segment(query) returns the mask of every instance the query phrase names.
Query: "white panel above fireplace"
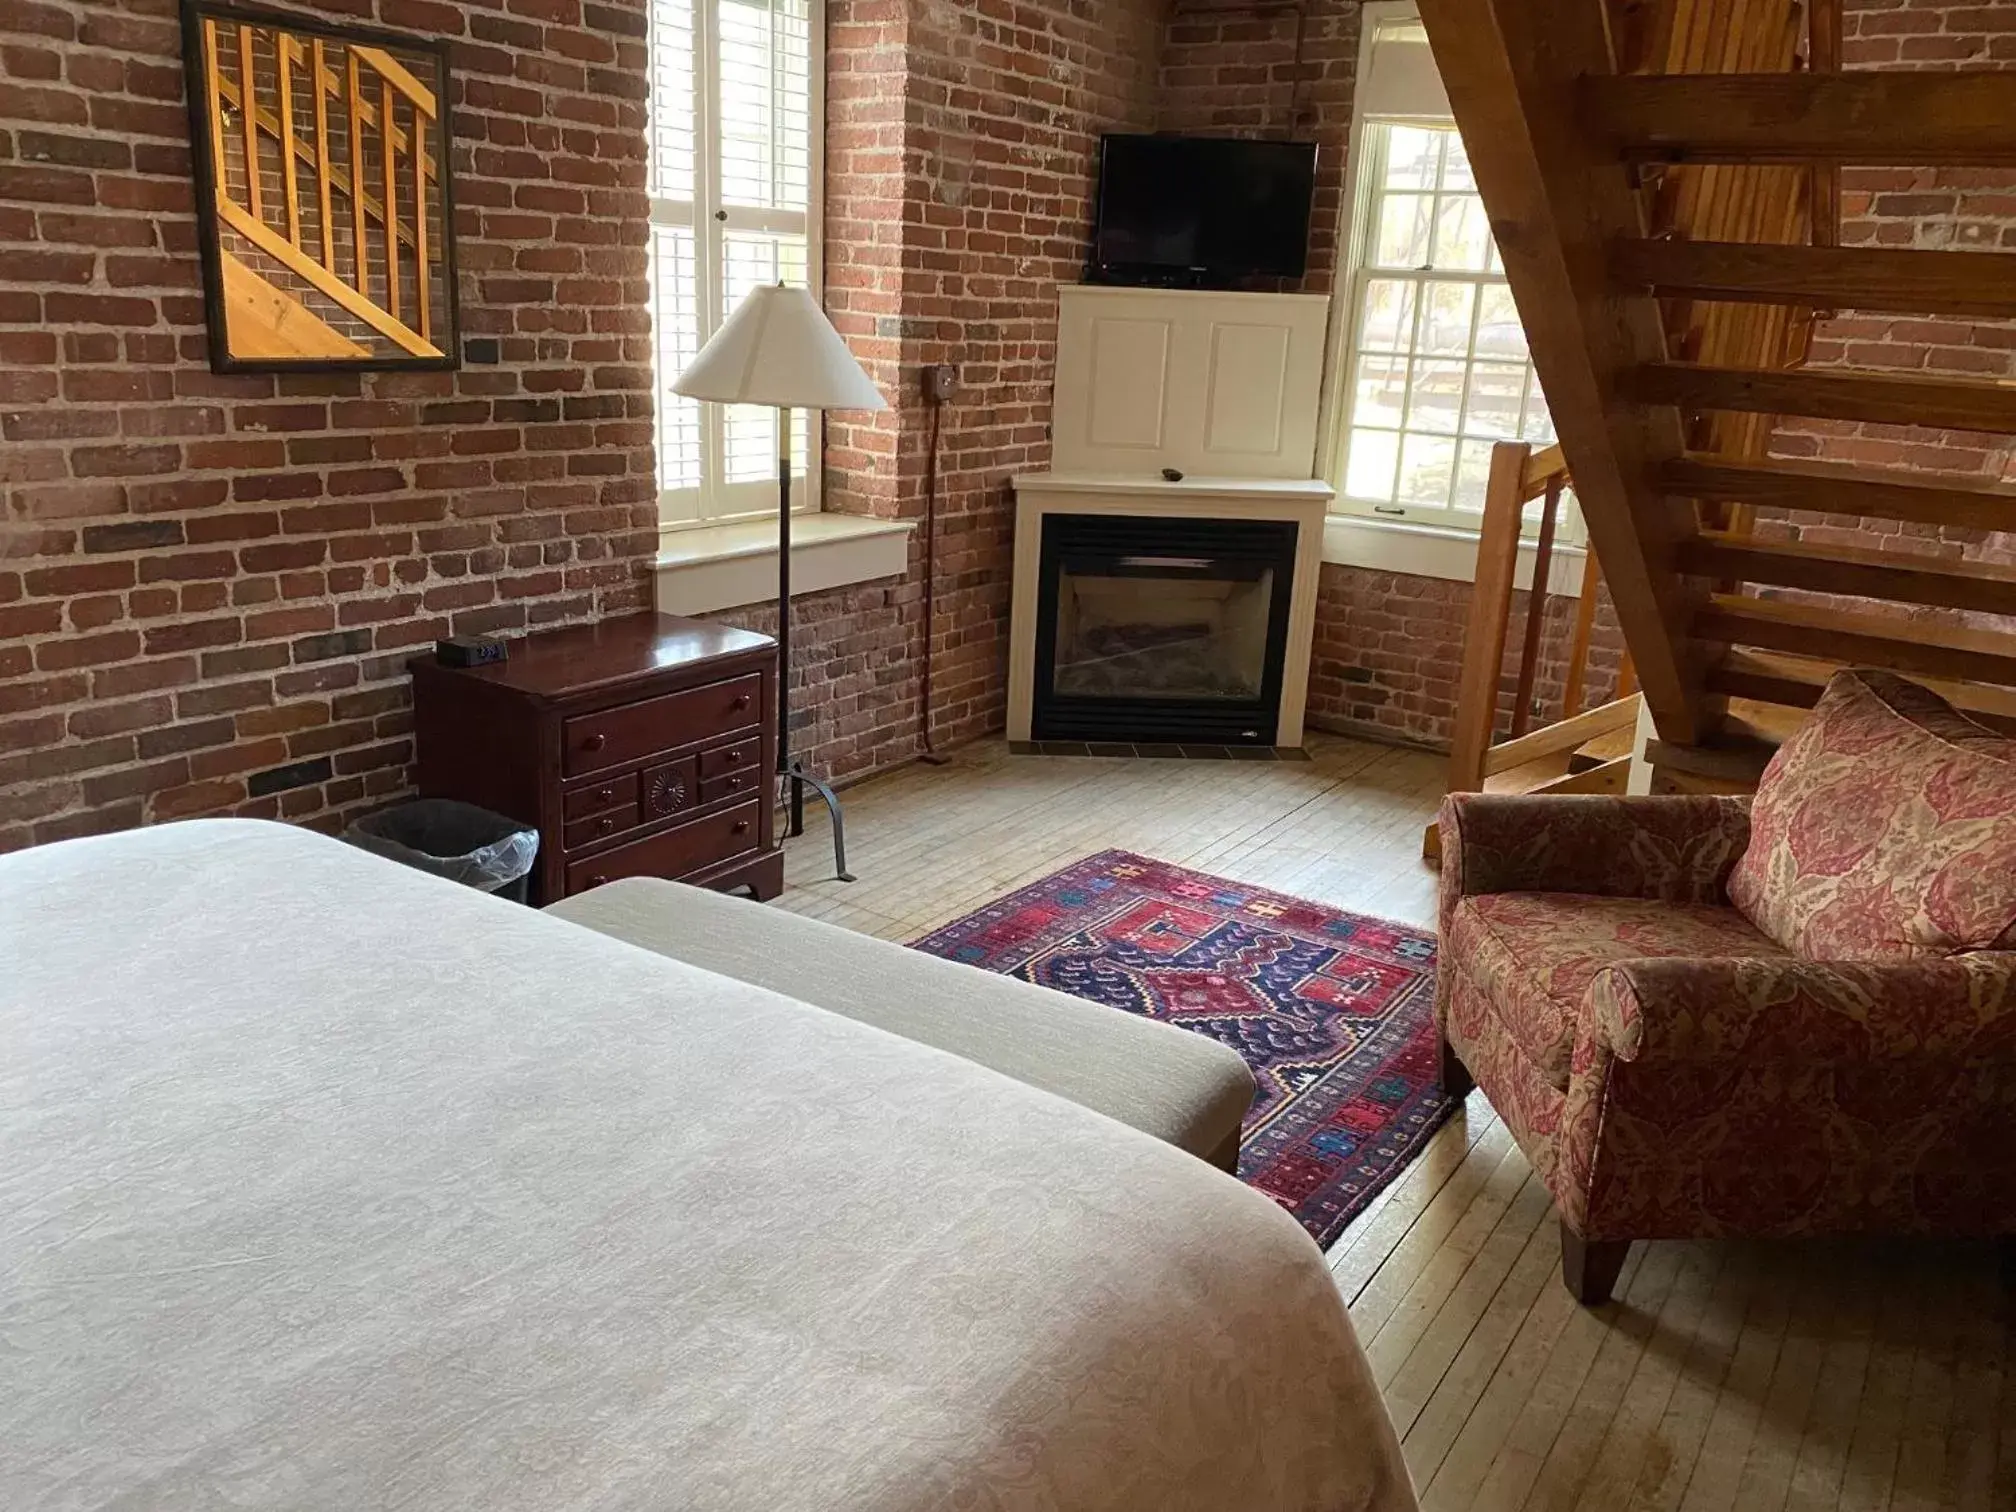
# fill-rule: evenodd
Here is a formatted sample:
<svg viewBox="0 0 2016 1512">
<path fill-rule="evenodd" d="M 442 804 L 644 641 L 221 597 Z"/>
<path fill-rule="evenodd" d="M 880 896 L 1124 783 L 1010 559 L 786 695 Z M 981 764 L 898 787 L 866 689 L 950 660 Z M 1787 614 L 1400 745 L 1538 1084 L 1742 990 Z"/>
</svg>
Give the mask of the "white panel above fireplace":
<svg viewBox="0 0 2016 1512">
<path fill-rule="evenodd" d="M 1143 466 L 1160 466 L 1146 461 L 1164 448 L 1171 326 L 1165 319 L 1096 318 L 1090 323 L 1091 377 L 1088 387 L 1087 435 L 1092 445 L 1111 451 L 1143 454 Z"/>
<path fill-rule="evenodd" d="M 1310 479 L 1314 473 L 1317 414 L 1329 305 L 1326 296 L 1071 286 L 1061 286 L 1052 465 L 1056 473 L 1151 478 L 1172 466 L 1190 476 Z"/>
</svg>

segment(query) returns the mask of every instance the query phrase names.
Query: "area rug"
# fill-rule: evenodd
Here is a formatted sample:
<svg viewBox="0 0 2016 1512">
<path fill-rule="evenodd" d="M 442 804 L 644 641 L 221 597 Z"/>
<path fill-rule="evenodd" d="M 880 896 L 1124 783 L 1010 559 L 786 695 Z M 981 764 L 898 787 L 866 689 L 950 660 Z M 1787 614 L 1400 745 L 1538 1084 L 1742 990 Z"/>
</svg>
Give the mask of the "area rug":
<svg viewBox="0 0 2016 1512">
<path fill-rule="evenodd" d="M 1259 1091 L 1245 1125 L 1239 1177 L 1292 1213 L 1321 1245 L 1328 1246 L 1376 1193 L 1403 1169 L 1457 1105 L 1442 1095 L 1433 1011 L 1435 940 L 1431 934 L 1392 922 L 1332 909 L 1117 850 L 1100 853 L 993 902 L 915 943 L 917 948 L 1210 1035 L 1239 1052 L 1255 1072 Z"/>
</svg>

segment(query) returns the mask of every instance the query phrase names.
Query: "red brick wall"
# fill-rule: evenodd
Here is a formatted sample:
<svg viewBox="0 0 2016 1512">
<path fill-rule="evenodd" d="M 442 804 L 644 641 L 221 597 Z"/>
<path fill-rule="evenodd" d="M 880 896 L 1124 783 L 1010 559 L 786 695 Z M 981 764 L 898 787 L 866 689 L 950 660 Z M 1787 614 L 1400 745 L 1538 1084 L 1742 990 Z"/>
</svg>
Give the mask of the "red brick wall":
<svg viewBox="0 0 2016 1512">
<path fill-rule="evenodd" d="M 922 517 L 932 414 L 921 393 L 921 370 L 940 361 L 959 365 L 963 389 L 941 416 L 932 732 L 941 747 L 1003 727 L 1012 517 L 1008 478 L 1047 466 L 1058 284 L 1079 278 L 1089 238 L 1094 153 L 1100 132 L 1151 125 L 1162 0 L 934 0 L 905 7 L 882 0 L 838 0 L 830 6 L 826 259 L 828 307 L 893 404 L 889 414 L 828 420 L 827 507 L 890 518 Z M 796 602 L 798 739 L 827 770 L 845 776 L 904 761 L 918 752 L 923 570 L 921 529 L 914 533 L 906 578 Z M 772 611 L 754 608 L 717 617 L 769 629 Z"/>
<path fill-rule="evenodd" d="M 1238 9 L 1179 0 L 1164 29 L 1155 122 L 1158 130 L 1219 134 L 1289 136 L 1318 143 L 1318 162 L 1307 275 L 1299 287 L 1309 292 L 1328 292 L 1340 267 L 1347 238 L 1341 223 L 1360 38 L 1361 0 L 1309 0 L 1305 7 L 1275 6 Z"/>
<path fill-rule="evenodd" d="M 0 848 L 198 812 L 273 815 L 331 824 L 406 787 L 410 748 L 403 658 L 439 634 L 519 629 L 642 605 L 654 523 L 644 259 L 643 0 L 522 0 L 505 9 L 446 0 L 356 0 L 317 8 L 451 40 L 461 322 L 474 360 L 454 375 L 215 376 L 207 365 L 177 18 L 171 0 L 10 0 L 0 8 L 0 740 Z"/>
<path fill-rule="evenodd" d="M 1849 245 L 2016 252 L 2016 172 L 1991 170 L 1860 168 L 1843 173 L 1842 242 Z M 2016 8 L 1930 0 L 1846 0 L 1843 62 L 1849 68 L 2016 69 Z M 1818 365 L 1844 365 L 1981 379 L 2016 378 L 2016 324 L 1927 317 L 1894 317 L 1858 313 L 1826 322 L 1817 333 L 1811 361 Z M 1781 454 L 1878 467 L 1896 467 L 1995 478 L 2016 477 L 2016 458 L 2005 435 L 1801 420 L 1782 425 L 1773 448 Z M 1862 519 L 1780 515 L 1760 523 L 1760 531 L 1777 536 L 1968 559 L 2016 562 L 2016 532 L 1984 532 Z M 2016 630 L 2016 616 L 2004 616 L 2002 628 Z"/>
</svg>

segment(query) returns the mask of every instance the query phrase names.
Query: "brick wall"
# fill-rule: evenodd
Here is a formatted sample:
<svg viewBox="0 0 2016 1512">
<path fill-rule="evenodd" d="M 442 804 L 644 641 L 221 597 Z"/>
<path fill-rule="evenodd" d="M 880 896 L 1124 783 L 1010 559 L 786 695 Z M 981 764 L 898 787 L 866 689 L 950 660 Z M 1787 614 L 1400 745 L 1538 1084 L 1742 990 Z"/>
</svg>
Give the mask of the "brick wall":
<svg viewBox="0 0 2016 1512">
<path fill-rule="evenodd" d="M 172 0 L 10 0 L 0 8 L 0 685 L 0 848 L 199 812 L 276 815 L 329 825 L 406 787 L 410 750 L 403 659 L 437 635 L 525 628 L 639 606 L 649 597 L 643 564 L 654 542 L 644 258 L 643 0 L 514 0 L 509 8 L 444 0 L 356 0 L 317 8 L 452 40 L 456 75 L 451 97 L 462 323 L 471 362 L 453 375 L 213 376 L 207 365 L 177 18 Z"/>
<path fill-rule="evenodd" d="M 1993 170 L 1858 168 L 1843 172 L 1841 241 L 1847 245 L 2016 252 L 2016 172 Z M 1847 68 L 2016 69 L 2016 8 L 1938 0 L 1845 0 L 1843 57 Z M 1857 314 L 1825 322 L 1816 333 L 1812 362 L 1981 379 L 2016 379 L 2016 323 Z M 1782 425 L 1773 444 L 1779 454 L 1861 465 L 1954 473 L 1987 478 L 2016 478 L 2016 456 L 2006 435 L 1799 420 Z M 1760 522 L 1761 534 L 1966 559 L 2016 562 L 2016 532 L 1994 533 L 1884 521 L 1779 514 Z M 2016 630 L 2016 616 L 2003 616 L 2000 628 Z"/>
<path fill-rule="evenodd" d="M 1280 5 L 1230 9 L 1217 4 L 1179 0 L 1165 27 L 1161 50 L 1155 124 L 1157 129 L 1215 134 L 1289 136 L 1319 144 L 1307 275 L 1298 287 L 1309 292 L 1328 292 L 1342 261 L 1347 239 L 1341 222 L 1360 39 L 1361 0 L 1308 0 L 1302 8 Z"/>
<path fill-rule="evenodd" d="M 1093 158 L 1100 133 L 1151 125 L 1162 0 L 923 0 L 905 7 L 886 0 L 840 0 L 829 8 L 829 117 L 826 261 L 829 308 L 893 404 L 887 414 L 828 420 L 827 507 L 910 520 L 923 515 L 932 418 L 919 375 L 931 363 L 957 363 L 963 390 L 941 415 L 932 734 L 941 747 L 1003 727 L 1012 523 L 1009 477 L 1047 466 L 1058 285 L 1081 276 L 1091 221 Z M 797 738 L 827 770 L 845 776 L 912 758 L 919 748 L 923 567 L 921 529 L 913 533 L 911 570 L 904 579 L 797 601 Z M 758 607 L 719 617 L 769 629 L 772 611 Z"/>
</svg>

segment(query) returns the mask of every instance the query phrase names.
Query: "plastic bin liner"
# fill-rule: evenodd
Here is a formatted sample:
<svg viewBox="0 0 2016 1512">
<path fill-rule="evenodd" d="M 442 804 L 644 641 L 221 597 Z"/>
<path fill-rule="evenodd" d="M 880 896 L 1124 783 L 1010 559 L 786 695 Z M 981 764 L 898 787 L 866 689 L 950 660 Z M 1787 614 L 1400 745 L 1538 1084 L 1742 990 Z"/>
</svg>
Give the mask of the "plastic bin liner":
<svg viewBox="0 0 2016 1512">
<path fill-rule="evenodd" d="M 356 820 L 342 838 L 369 851 L 436 876 L 494 893 L 512 885 L 532 871 L 540 838 L 536 830 L 474 805 L 446 799 L 419 799 L 391 807 Z"/>
</svg>

